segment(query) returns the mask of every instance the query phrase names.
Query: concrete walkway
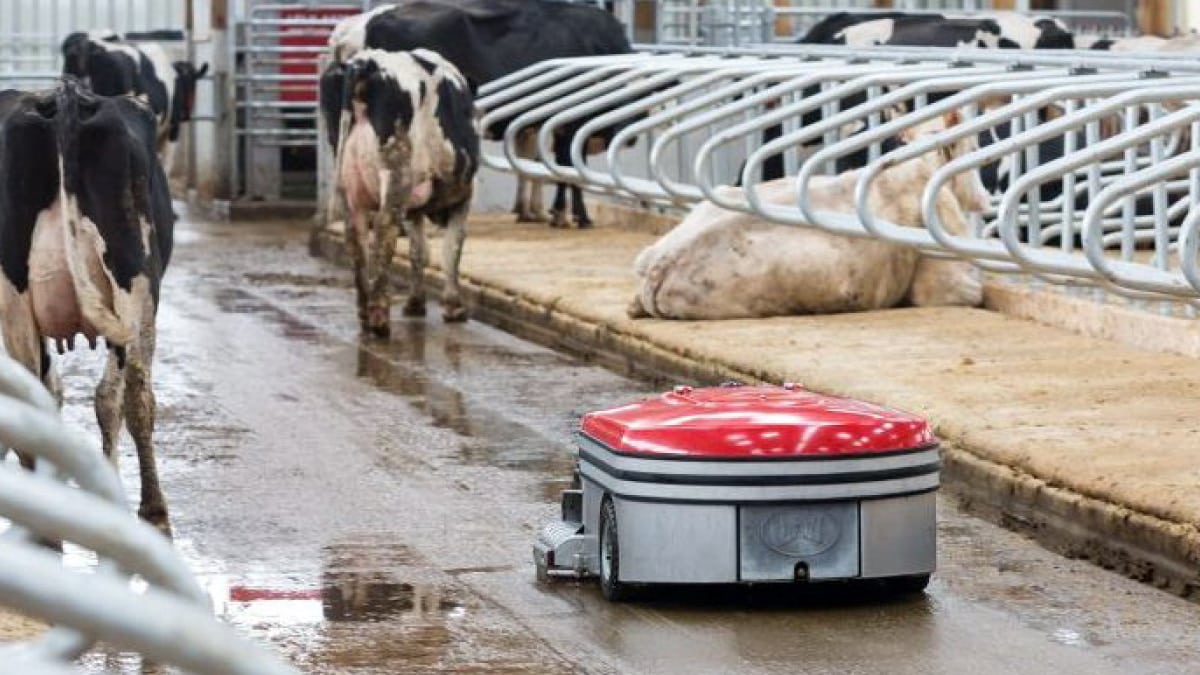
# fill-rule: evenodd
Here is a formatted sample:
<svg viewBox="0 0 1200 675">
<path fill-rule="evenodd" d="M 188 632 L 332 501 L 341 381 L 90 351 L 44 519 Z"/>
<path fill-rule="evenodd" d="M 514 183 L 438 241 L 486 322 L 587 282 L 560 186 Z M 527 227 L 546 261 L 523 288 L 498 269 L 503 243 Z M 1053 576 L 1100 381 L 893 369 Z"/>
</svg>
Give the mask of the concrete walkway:
<svg viewBox="0 0 1200 675">
<path fill-rule="evenodd" d="M 980 510 L 1057 548 L 1190 595 L 1200 583 L 1200 360 L 1132 348 L 984 310 L 914 308 L 847 315 L 697 322 L 629 319 L 624 311 L 634 292 L 633 258 L 656 237 L 647 233 L 615 228 L 564 231 L 512 224 L 510 215 L 483 215 L 473 218 L 462 265 L 475 317 L 584 354 L 595 352 L 611 361 L 702 381 L 731 376 L 768 381 L 799 381 L 814 390 L 852 396 L 921 413 L 932 420 L 945 444 L 946 480 Z M 322 251 L 335 255 L 341 246 L 336 224 L 322 236 Z"/>
</svg>

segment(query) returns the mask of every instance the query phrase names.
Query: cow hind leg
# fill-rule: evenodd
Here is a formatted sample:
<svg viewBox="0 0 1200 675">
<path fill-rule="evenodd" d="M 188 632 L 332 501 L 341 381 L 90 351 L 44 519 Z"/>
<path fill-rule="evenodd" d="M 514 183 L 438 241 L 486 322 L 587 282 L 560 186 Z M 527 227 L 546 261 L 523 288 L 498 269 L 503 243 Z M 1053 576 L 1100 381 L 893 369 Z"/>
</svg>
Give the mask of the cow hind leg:
<svg viewBox="0 0 1200 675">
<path fill-rule="evenodd" d="M 424 274 L 427 258 L 427 243 L 424 233 L 424 216 L 414 214 L 405 221 L 405 225 L 410 246 L 410 276 L 409 295 L 402 310 L 403 316 L 426 316 L 426 295 L 424 285 Z"/>
<path fill-rule="evenodd" d="M 141 489 L 139 516 L 170 537 L 171 531 L 166 503 L 159 482 L 153 443 L 156 409 L 156 402 L 151 379 L 152 361 L 155 348 L 155 339 L 153 323 L 153 310 L 139 334 L 138 343 L 127 349 L 124 367 L 125 390 L 124 403 L 126 424 L 133 438 L 138 458 Z"/>
<path fill-rule="evenodd" d="M 368 328 L 369 273 L 367 249 L 370 233 L 367 224 L 368 215 L 360 211 L 354 211 L 346 229 L 348 245 L 352 261 L 359 321 L 361 329 L 365 332 Z"/>
<path fill-rule="evenodd" d="M 372 254 L 373 263 L 370 282 L 371 286 L 368 307 L 367 329 L 375 336 L 385 338 L 390 336 L 391 274 L 402 214 L 398 211 L 385 210 L 380 212 L 374 225 L 375 235 L 374 250 Z"/>
<path fill-rule="evenodd" d="M 103 453 L 116 470 L 118 464 L 118 443 L 124 415 L 125 379 L 118 354 L 114 351 L 110 351 L 104 372 L 95 392 L 94 407 L 101 435 Z"/>
<path fill-rule="evenodd" d="M 467 320 L 467 312 L 462 300 L 459 279 L 459 270 L 462 252 L 466 234 L 466 220 L 469 208 L 469 199 L 464 204 L 450 211 L 444 224 L 446 228 L 443 238 L 443 264 L 446 280 L 443 296 L 443 319 L 447 322 L 458 322 Z"/>
</svg>

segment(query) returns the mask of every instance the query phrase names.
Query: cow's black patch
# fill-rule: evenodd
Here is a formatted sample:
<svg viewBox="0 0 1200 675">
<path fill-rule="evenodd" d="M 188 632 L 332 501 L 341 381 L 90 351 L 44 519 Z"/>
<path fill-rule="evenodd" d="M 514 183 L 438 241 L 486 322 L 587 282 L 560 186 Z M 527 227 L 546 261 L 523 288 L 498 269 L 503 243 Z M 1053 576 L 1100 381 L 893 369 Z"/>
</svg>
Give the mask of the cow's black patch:
<svg viewBox="0 0 1200 675">
<path fill-rule="evenodd" d="M 998 43 L 999 48 L 1006 49 L 1019 49 L 1020 45 L 1016 42 L 1006 37 L 1001 37 Z"/>
<path fill-rule="evenodd" d="M 59 186 L 58 149 L 52 120 L 57 109 L 51 96 L 8 90 L 0 93 L 0 268 L 19 293 L 28 288 L 28 261 L 32 235 L 38 214 L 52 205 L 58 194 Z"/>
<path fill-rule="evenodd" d="M 55 124 L 63 160 L 63 183 L 67 192 L 77 195 L 80 211 L 94 223 L 105 244 L 104 262 L 119 287 L 130 291 L 134 278 L 140 274 L 148 276 L 156 303 L 162 271 L 169 259 L 173 242 L 173 216 L 166 179 L 155 153 L 156 123 L 151 113 L 133 100 L 123 97 L 98 97 L 80 92 L 67 83 L 58 92 L 59 109 Z M 142 244 L 142 219 L 153 228 L 150 250 Z"/>
<path fill-rule="evenodd" d="M 889 19 L 894 20 L 909 16 L 902 12 L 856 13 L 844 11 L 828 15 L 825 19 L 813 25 L 805 35 L 798 39 L 796 43 L 811 44 L 845 44 L 845 37 L 838 37 L 846 28 L 870 21 Z M 921 15 L 936 18 L 945 18 L 940 15 Z"/>
<path fill-rule="evenodd" d="M 1106 51 L 1110 50 L 1115 43 L 1114 39 L 1104 38 L 1093 43 L 1090 48 L 1092 50 L 1101 50 Z"/>
<path fill-rule="evenodd" d="M 361 99 L 367 104 L 367 114 L 370 122 L 382 145 L 397 133 L 397 128 L 406 130 L 412 125 L 416 107 L 413 100 L 414 92 L 410 92 L 402 88 L 396 80 L 388 76 L 373 62 L 367 62 L 366 72 L 356 73 L 355 77 L 363 86 Z"/>
<path fill-rule="evenodd" d="M 438 99 L 435 114 L 442 132 L 449 141 L 455 152 L 455 160 L 453 174 L 456 180 L 470 180 L 478 168 L 480 149 L 480 140 L 473 124 L 474 110 L 472 98 L 468 92 L 458 87 L 449 79 L 443 78 L 437 84 Z"/>
<path fill-rule="evenodd" d="M 413 53 L 411 55 L 414 61 L 424 69 L 428 74 L 432 75 L 435 71 L 437 67 L 435 63 L 424 58 L 417 54 Z"/>
</svg>

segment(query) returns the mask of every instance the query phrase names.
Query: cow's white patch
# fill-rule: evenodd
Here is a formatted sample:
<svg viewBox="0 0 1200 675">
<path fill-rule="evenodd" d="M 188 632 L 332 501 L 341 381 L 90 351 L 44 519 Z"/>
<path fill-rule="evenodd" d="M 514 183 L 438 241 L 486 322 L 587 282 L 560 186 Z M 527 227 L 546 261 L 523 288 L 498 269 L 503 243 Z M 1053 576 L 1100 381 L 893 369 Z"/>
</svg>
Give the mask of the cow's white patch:
<svg viewBox="0 0 1200 675">
<path fill-rule="evenodd" d="M 889 18 L 863 22 L 846 28 L 835 36 L 836 39 L 844 39 L 846 46 L 858 46 L 881 45 L 886 44 L 891 38 L 894 32 L 895 21 Z"/>
<path fill-rule="evenodd" d="M 344 61 L 354 56 L 365 48 L 365 33 L 367 24 L 374 16 L 395 9 L 396 4 L 383 4 L 368 11 L 344 19 L 335 26 L 328 40 L 328 44 L 331 50 L 333 58 L 339 62 Z"/>
</svg>

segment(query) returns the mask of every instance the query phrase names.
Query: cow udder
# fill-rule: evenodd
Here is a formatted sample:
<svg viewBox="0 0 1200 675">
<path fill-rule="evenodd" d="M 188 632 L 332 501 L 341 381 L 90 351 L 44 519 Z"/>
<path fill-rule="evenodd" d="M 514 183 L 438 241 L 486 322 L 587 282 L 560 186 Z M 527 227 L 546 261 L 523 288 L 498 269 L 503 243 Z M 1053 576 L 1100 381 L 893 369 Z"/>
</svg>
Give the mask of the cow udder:
<svg viewBox="0 0 1200 675">
<path fill-rule="evenodd" d="M 57 201 L 38 216 L 32 236 L 29 259 L 29 292 L 35 322 L 40 335 L 55 340 L 69 340 L 81 332 L 90 342 L 98 338 L 98 331 L 84 315 L 77 293 L 68 255 L 83 255 L 75 261 L 77 268 L 90 277 L 95 287 L 101 291 L 102 300 L 110 309 L 113 305 L 112 287 L 102 265 L 103 244 L 93 226 L 81 225 L 78 235 L 85 243 L 72 251 L 68 248 L 61 202 Z"/>
</svg>

